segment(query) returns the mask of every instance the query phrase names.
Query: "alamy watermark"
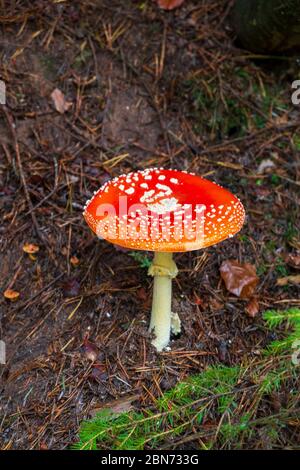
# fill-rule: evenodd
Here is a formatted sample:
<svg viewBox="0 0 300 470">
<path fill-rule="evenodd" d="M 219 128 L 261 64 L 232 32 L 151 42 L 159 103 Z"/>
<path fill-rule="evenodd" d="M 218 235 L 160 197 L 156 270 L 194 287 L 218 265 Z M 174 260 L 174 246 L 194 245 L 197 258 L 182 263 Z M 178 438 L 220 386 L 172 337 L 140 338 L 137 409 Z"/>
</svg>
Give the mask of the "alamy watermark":
<svg viewBox="0 0 300 470">
<path fill-rule="evenodd" d="M 0 80 L 0 105 L 5 105 L 6 103 L 6 86 L 4 81 Z"/>
<path fill-rule="evenodd" d="M 292 93 L 291 100 L 294 106 L 295 105 L 299 105 L 300 103 L 300 80 L 295 80 L 292 84 L 292 89 L 296 90 Z"/>
<path fill-rule="evenodd" d="M 2 340 L 0 340 L 0 364 L 6 364 L 6 345 L 4 341 Z"/>
<path fill-rule="evenodd" d="M 300 338 L 299 340 L 295 340 L 292 345 L 293 352 L 292 357 L 292 361 L 293 365 L 300 365 Z"/>
<path fill-rule="evenodd" d="M 191 241 L 200 241 L 204 239 L 204 223 L 205 219 L 204 214 L 206 209 L 205 205 L 201 204 L 194 205 L 190 204 L 178 204 L 176 198 L 164 199 L 159 201 L 155 201 L 151 204 L 134 204 L 129 207 L 127 207 L 127 196 L 120 196 L 117 207 L 109 203 L 103 204 L 99 204 L 96 211 L 96 232 L 99 238 L 114 240 L 145 240 L 154 241 L 161 240 L 168 241 L 172 240 L 179 241 L 185 239 Z M 215 213 L 210 216 L 216 217 Z M 222 222 L 223 220 L 217 219 Z"/>
</svg>

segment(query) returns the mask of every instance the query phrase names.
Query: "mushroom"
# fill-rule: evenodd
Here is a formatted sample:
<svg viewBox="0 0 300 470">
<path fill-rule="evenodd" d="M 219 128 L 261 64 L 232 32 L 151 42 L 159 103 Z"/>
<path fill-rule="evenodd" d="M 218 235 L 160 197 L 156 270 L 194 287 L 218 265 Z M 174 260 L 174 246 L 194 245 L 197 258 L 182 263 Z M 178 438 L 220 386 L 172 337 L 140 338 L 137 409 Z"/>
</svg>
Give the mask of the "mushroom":
<svg viewBox="0 0 300 470">
<path fill-rule="evenodd" d="M 14 302 L 19 298 L 20 294 L 20 293 L 16 291 L 9 288 L 5 290 L 3 294 L 6 299 L 12 301 L 10 302 Z"/>
<path fill-rule="evenodd" d="M 184 171 L 153 168 L 119 176 L 105 183 L 87 203 L 83 214 L 90 228 L 101 238 L 128 249 L 153 251 L 155 256 L 147 274 L 154 276 L 153 297 L 150 330 L 154 332 L 156 338 L 151 342 L 160 352 L 169 344 L 171 331 L 177 335 L 180 331 L 180 320 L 177 314 L 171 313 L 172 281 L 178 272 L 172 253 L 196 250 L 213 245 L 233 236 L 243 227 L 245 213 L 242 203 L 228 191 L 215 183 Z"/>
<path fill-rule="evenodd" d="M 30 243 L 25 243 L 23 246 L 23 251 L 28 254 L 35 254 L 39 251 L 39 247 L 37 245 Z"/>
<path fill-rule="evenodd" d="M 28 254 L 31 260 L 35 261 L 36 259 L 36 257 L 34 255 L 39 251 L 39 247 L 37 245 L 30 243 L 25 243 L 23 246 L 23 251 Z"/>
</svg>

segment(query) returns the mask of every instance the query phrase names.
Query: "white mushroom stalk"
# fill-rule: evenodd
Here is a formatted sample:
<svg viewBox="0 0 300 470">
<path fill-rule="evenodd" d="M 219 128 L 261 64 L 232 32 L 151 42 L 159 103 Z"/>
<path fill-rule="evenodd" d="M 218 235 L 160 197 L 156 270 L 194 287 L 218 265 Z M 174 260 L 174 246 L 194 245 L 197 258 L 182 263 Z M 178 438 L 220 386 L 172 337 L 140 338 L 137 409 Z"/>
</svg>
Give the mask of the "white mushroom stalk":
<svg viewBox="0 0 300 470">
<path fill-rule="evenodd" d="M 178 274 L 178 270 L 174 261 L 173 260 L 173 254 L 168 252 L 156 252 L 154 256 L 153 262 L 149 269 L 148 274 L 154 277 L 153 296 L 150 326 L 150 332 L 154 333 L 155 337 L 152 342 L 158 352 L 162 351 L 169 343 L 170 339 L 171 330 L 177 335 L 180 331 L 180 321 L 177 315 L 172 313 L 171 309 L 172 295 L 172 280 Z"/>
</svg>

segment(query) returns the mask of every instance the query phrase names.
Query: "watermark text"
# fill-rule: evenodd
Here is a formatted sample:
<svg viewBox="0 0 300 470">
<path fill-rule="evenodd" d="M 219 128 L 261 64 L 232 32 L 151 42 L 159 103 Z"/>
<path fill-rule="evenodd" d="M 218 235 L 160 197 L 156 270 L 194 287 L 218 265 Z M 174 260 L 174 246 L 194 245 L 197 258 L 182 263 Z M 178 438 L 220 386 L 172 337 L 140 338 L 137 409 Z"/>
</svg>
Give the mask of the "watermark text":
<svg viewBox="0 0 300 470">
<path fill-rule="evenodd" d="M 0 80 L 0 105 L 5 105 L 6 103 L 6 86 L 4 81 Z"/>
</svg>

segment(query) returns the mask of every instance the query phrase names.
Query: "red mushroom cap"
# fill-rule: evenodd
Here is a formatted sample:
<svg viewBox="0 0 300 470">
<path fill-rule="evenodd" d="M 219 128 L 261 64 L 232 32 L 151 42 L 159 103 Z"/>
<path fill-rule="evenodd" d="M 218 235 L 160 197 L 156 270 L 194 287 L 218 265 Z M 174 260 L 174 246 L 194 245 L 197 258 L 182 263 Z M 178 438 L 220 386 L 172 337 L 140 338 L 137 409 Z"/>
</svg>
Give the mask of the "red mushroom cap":
<svg viewBox="0 0 300 470">
<path fill-rule="evenodd" d="M 242 228 L 245 217 L 245 213 L 242 203 L 228 191 L 215 183 L 198 176 L 182 171 L 152 168 L 118 177 L 104 184 L 87 203 L 83 214 L 89 226 L 98 236 L 118 245 L 131 249 L 167 252 L 182 252 L 200 249 L 215 244 L 233 236 Z"/>
</svg>

